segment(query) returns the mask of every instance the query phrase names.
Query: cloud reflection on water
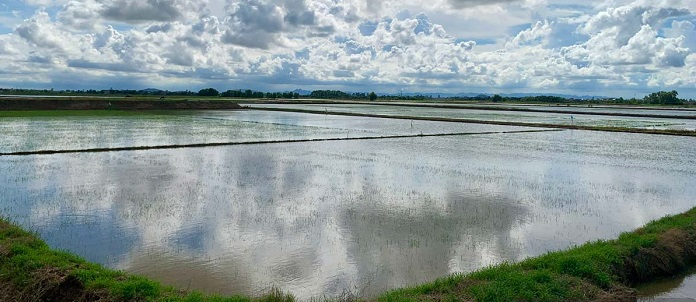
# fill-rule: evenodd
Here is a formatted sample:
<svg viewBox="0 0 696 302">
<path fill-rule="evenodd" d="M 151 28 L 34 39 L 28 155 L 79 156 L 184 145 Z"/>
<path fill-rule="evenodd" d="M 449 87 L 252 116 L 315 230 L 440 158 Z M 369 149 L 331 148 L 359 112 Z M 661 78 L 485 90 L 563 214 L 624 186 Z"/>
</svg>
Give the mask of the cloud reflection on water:
<svg viewBox="0 0 696 302">
<path fill-rule="evenodd" d="M 695 142 L 650 135 L 651 145 L 633 139 L 641 136 L 568 131 L 547 133 L 272 145 L 0 158 L 0 167 L 9 172 L 0 176 L 0 193 L 4 198 L 2 213 L 39 232 L 51 246 L 71 250 L 91 260 L 152 277 L 184 288 L 199 288 L 210 292 L 260 294 L 273 284 L 302 298 L 325 294 L 338 296 L 345 288 L 371 296 L 386 289 L 427 281 L 458 271 L 468 271 L 505 260 L 515 260 L 599 238 L 609 238 L 665 214 L 678 212 L 691 206 L 695 188 L 693 167 Z M 651 155 L 660 150 L 663 156 Z"/>
</svg>

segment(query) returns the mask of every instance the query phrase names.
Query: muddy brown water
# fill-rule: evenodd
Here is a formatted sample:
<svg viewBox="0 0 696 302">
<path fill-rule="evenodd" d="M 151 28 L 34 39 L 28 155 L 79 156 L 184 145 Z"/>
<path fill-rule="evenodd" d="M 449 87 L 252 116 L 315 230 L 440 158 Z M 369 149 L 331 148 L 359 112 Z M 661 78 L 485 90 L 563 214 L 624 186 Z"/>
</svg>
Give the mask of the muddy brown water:
<svg viewBox="0 0 696 302">
<path fill-rule="evenodd" d="M 204 290 L 211 293 L 260 295 L 274 285 L 301 298 L 336 296 L 347 291 L 369 298 L 389 289 L 422 283 L 456 272 L 466 272 L 505 261 L 515 261 L 599 239 L 609 239 L 665 215 L 682 212 L 694 206 L 696 192 L 696 139 L 639 134 L 574 131 L 552 132 L 479 135 L 214 147 L 208 148 L 0 157 L 0 214 L 37 233 L 53 247 L 73 252 L 87 259 L 184 288 Z M 236 132 L 250 135 L 239 139 L 344 135 L 345 130 L 377 134 L 410 132 L 406 121 L 266 112 L 218 113 L 205 114 L 206 122 L 190 131 L 181 128 L 187 123 L 174 118 L 168 128 L 166 119 L 151 122 L 159 126 L 148 132 L 114 131 L 108 129 L 140 124 L 130 118 L 86 125 L 111 136 L 103 142 L 97 134 L 76 141 L 80 146 L 125 145 L 134 142 L 204 141 L 234 138 Z M 81 136 L 66 126 L 40 136 L 34 125 L 22 129 L 37 134 L 34 144 L 23 143 L 17 135 L 0 132 L 0 141 L 12 143 L 13 148 L 70 147 L 74 145 L 54 138 Z M 434 122 L 414 125 L 427 132 L 459 131 L 468 126 Z M 516 127 L 476 125 L 468 129 L 520 129 Z"/>
<path fill-rule="evenodd" d="M 691 269 L 677 275 L 667 278 L 663 278 L 659 280 L 638 286 L 639 302 L 679 302 L 696 302 L 696 267 L 692 267 Z"/>
</svg>

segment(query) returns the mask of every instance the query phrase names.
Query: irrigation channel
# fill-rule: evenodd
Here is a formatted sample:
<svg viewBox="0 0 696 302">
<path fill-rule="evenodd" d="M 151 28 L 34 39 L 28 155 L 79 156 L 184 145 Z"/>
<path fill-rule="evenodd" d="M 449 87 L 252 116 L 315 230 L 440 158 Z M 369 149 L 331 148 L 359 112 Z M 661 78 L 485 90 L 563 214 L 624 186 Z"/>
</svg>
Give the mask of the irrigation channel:
<svg viewBox="0 0 696 302">
<path fill-rule="evenodd" d="M 468 272 L 506 261 L 516 261 L 600 239 L 611 239 L 665 215 L 683 212 L 693 207 L 696 194 L 696 141 L 693 137 L 614 132 L 571 130 L 557 131 L 536 127 L 258 110 L 187 111 L 128 116 L 73 117 L 69 116 L 0 118 L 0 214 L 26 229 L 34 231 L 53 248 L 67 250 L 91 261 L 173 285 L 212 293 L 258 295 L 275 286 L 302 299 L 325 296 L 336 297 L 347 291 L 372 298 L 386 290 L 423 283 L 455 272 Z M 409 108 L 408 116 L 432 114 L 431 108 Z M 639 128 L 650 122 L 635 119 L 623 123 Z"/>
</svg>

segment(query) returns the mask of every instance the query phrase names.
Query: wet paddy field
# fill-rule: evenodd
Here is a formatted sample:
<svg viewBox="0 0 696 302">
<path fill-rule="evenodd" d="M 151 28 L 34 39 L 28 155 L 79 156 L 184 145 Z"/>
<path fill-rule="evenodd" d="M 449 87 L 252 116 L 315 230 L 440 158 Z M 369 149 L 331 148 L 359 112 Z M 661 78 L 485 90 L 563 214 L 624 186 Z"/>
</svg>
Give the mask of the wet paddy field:
<svg viewBox="0 0 696 302">
<path fill-rule="evenodd" d="M 629 109 L 581 108 L 568 107 L 567 110 L 587 112 L 587 114 L 534 112 L 523 112 L 495 110 L 437 108 L 437 104 L 432 107 L 417 107 L 378 105 L 348 104 L 248 104 L 253 108 L 278 108 L 366 114 L 373 114 L 390 116 L 410 116 L 444 118 L 465 119 L 486 121 L 535 123 L 587 126 L 618 127 L 650 129 L 696 130 L 696 111 L 685 110 L 680 111 Z M 597 112 L 617 114 L 644 114 L 673 116 L 676 118 L 666 118 L 596 115 L 592 115 L 591 112 Z M 565 107 L 551 107 L 547 110 L 563 111 Z M 540 106 L 534 106 L 534 110 L 545 110 Z M 503 108 L 516 108 L 520 107 L 507 107 Z M 682 116 L 690 118 L 679 118 Z"/>
<path fill-rule="evenodd" d="M 696 140 L 688 137 L 569 130 L 533 133 L 495 133 L 440 137 L 420 137 L 320 142 L 308 142 L 113 152 L 18 156 L 0 156 L 0 214 L 37 233 L 52 247 L 70 251 L 105 266 L 147 276 L 168 284 L 215 293 L 260 295 L 275 286 L 302 299 L 337 296 L 347 290 L 368 298 L 386 290 L 425 282 L 456 272 L 467 272 L 505 261 L 515 261 L 599 239 L 609 239 L 658 218 L 693 208 L 696 190 Z M 399 120 L 249 110 L 167 113 L 128 117 L 98 117 L 0 118 L 0 148 L 5 152 L 36 150 L 186 143 L 400 135 L 414 133 L 473 133 L 527 130 L 523 127 Z M 682 287 L 662 288 L 662 294 Z"/>
<path fill-rule="evenodd" d="M 455 123 L 444 123 L 425 121 L 401 121 L 382 119 L 325 115 L 320 116 L 287 112 L 245 111 L 156 111 L 150 114 L 141 114 L 130 116 L 70 116 L 48 117 L 2 117 L 0 121 L 0 153 L 41 151 L 39 150 L 68 150 L 98 148 L 114 148 L 123 147 L 236 142 L 265 142 L 283 140 L 298 140 L 373 137 L 407 135 L 517 131 L 532 130 L 537 128 Z"/>
</svg>

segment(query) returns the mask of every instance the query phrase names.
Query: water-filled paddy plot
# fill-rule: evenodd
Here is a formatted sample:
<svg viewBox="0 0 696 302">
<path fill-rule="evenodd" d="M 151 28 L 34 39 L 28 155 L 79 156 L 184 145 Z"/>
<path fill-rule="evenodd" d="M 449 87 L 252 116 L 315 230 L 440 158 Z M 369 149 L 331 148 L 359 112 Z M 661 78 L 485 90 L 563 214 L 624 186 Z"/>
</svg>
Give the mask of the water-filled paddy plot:
<svg viewBox="0 0 696 302">
<path fill-rule="evenodd" d="M 425 121 L 411 122 L 368 118 L 325 115 L 319 116 L 286 112 L 244 111 L 191 111 L 189 112 L 157 112 L 152 114 L 128 116 L 98 116 L 90 117 L 80 116 L 38 117 L 30 118 L 22 117 L 2 118 L 0 125 L 1 138 L 0 153 L 29 152 L 48 150 L 81 150 L 99 148 L 110 148 L 220 143 L 272 142 L 277 141 L 373 137 L 430 134 L 493 132 L 529 130 L 537 128 L 511 127 L 488 125 L 444 123 Z"/>
<path fill-rule="evenodd" d="M 449 133 L 489 133 L 472 135 L 238 145 L 197 148 L 19 156 L 0 156 L 0 213 L 28 229 L 34 230 L 53 247 L 68 250 L 89 260 L 179 286 L 216 293 L 261 294 L 274 285 L 303 299 L 318 296 L 336 296 L 346 290 L 369 297 L 388 289 L 421 283 L 455 272 L 465 272 L 508 260 L 518 260 L 602 238 L 610 238 L 667 214 L 679 213 L 692 207 L 696 189 L 696 138 L 570 130 L 530 133 L 514 132 L 530 128 L 489 125 L 399 120 L 250 110 L 205 112 L 102 118 L 0 118 L 0 153 L 52 149 L 74 150 L 101 147 L 219 142 L 240 142 Z"/>
<path fill-rule="evenodd" d="M 532 123 L 540 123 L 544 124 L 613 127 L 649 129 L 696 130 L 696 111 L 690 110 L 669 110 L 627 109 L 567 107 L 518 106 L 509 106 L 497 105 L 502 109 L 522 109 L 538 111 L 533 112 L 475 109 L 456 109 L 457 105 L 448 105 L 456 108 L 440 108 L 436 104 L 431 107 L 412 107 L 381 105 L 339 104 L 251 104 L 255 108 L 280 108 L 324 111 L 364 114 L 373 114 L 391 116 L 410 116 L 475 120 L 484 121 Z M 635 115 L 664 116 L 669 118 L 622 116 L 622 114 Z M 479 106 L 468 105 L 468 108 L 474 108 Z M 598 114 L 617 114 L 615 115 L 596 115 Z M 543 112 L 551 110 L 555 112 Z M 570 113 L 558 113 L 567 111 Z M 485 108 L 493 107 L 489 105 Z M 572 113 L 577 112 L 582 114 Z"/>
</svg>

